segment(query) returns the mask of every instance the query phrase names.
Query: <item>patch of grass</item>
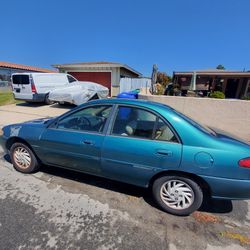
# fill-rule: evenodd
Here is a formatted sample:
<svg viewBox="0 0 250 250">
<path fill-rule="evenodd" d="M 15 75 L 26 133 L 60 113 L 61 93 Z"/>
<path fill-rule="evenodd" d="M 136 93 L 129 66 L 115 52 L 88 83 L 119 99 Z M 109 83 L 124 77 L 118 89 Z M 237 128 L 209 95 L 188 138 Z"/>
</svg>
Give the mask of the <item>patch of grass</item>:
<svg viewBox="0 0 250 250">
<path fill-rule="evenodd" d="M 21 101 L 16 101 L 13 96 L 12 92 L 8 91 L 4 92 L 0 92 L 0 106 L 9 104 L 18 103 L 23 102 Z"/>
</svg>

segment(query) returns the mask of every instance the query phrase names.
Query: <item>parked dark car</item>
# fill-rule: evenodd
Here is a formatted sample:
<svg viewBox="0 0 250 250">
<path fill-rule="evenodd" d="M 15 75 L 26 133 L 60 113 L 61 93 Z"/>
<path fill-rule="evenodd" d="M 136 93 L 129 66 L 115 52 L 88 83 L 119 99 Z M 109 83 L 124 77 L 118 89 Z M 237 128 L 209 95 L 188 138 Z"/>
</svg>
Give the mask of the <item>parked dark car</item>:
<svg viewBox="0 0 250 250">
<path fill-rule="evenodd" d="M 209 194 L 212 198 L 235 199 L 250 199 L 250 145 L 244 142 L 222 134 L 200 125 L 184 115 L 165 105 L 146 101 L 119 99 L 107 99 L 88 102 L 56 118 L 36 120 L 7 126 L 3 128 L 3 146 L 10 154 L 12 162 L 16 170 L 25 173 L 31 173 L 38 170 L 41 164 L 57 166 L 108 178 L 151 189 L 154 199 L 163 210 L 176 215 L 187 215 L 198 209 L 203 201 L 204 193 Z"/>
</svg>

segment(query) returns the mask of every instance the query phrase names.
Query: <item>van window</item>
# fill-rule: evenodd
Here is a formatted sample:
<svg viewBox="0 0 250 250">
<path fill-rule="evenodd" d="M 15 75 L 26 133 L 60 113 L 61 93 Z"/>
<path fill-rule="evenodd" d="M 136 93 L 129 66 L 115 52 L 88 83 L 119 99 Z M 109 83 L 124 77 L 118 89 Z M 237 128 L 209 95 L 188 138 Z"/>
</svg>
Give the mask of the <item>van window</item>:
<svg viewBox="0 0 250 250">
<path fill-rule="evenodd" d="M 69 83 L 76 82 L 77 80 L 73 77 L 69 75 L 67 75 L 67 76 Z"/>
<path fill-rule="evenodd" d="M 29 75 L 13 75 L 12 78 L 13 84 L 27 84 L 31 83 L 29 81 Z"/>
</svg>

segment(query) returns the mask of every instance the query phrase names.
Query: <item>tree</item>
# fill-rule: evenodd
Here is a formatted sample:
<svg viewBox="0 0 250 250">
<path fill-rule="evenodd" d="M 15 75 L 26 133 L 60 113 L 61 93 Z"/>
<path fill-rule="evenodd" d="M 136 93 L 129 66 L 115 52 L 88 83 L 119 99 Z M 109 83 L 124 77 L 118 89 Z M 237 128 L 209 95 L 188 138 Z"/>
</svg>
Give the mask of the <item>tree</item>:
<svg viewBox="0 0 250 250">
<path fill-rule="evenodd" d="M 225 70 L 225 67 L 221 64 L 219 64 L 216 68 L 216 69 L 221 70 Z"/>
<path fill-rule="evenodd" d="M 161 84 L 164 88 L 172 81 L 172 78 L 171 77 L 166 74 L 168 73 L 162 72 L 158 72 L 157 75 L 157 83 Z"/>
</svg>

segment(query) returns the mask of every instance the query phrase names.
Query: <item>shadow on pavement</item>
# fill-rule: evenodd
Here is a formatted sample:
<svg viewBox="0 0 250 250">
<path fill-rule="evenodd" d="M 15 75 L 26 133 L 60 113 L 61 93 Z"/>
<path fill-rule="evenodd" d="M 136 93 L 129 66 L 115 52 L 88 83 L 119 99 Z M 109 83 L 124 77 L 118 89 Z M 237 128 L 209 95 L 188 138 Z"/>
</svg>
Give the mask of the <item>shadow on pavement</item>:
<svg viewBox="0 0 250 250">
<path fill-rule="evenodd" d="M 133 196 L 138 197 L 143 197 L 147 191 L 147 189 L 142 188 L 124 183 L 119 182 L 107 179 L 100 177 L 87 174 L 61 168 L 54 167 L 52 166 L 42 166 L 41 171 L 47 174 L 54 175 L 63 178 L 72 180 L 90 185 L 102 188 L 116 192 L 122 193 Z"/>
<path fill-rule="evenodd" d="M 52 108 L 67 109 L 72 109 L 76 107 L 78 107 L 72 104 L 67 103 L 63 104 L 55 103 L 49 106 Z"/>
<path fill-rule="evenodd" d="M 150 205 L 155 208 L 160 209 L 156 204 L 154 200 L 151 195 L 151 191 L 148 189 L 135 186 L 124 183 L 103 178 L 73 171 L 74 170 L 69 170 L 48 166 L 43 166 L 41 170 L 45 173 L 58 176 L 60 177 L 69 179 L 98 187 L 121 193 L 128 195 L 137 197 L 137 198 L 141 197 Z M 233 210 L 232 201 L 230 200 L 218 200 L 207 198 L 206 197 L 199 211 L 213 213 L 229 213 Z"/>
<path fill-rule="evenodd" d="M 199 210 L 200 211 L 212 213 L 228 213 L 232 212 L 233 208 L 232 201 L 230 200 L 222 200 L 216 199 L 206 198 L 203 203 Z"/>
<path fill-rule="evenodd" d="M 31 102 L 24 102 L 20 103 L 17 103 L 16 106 L 27 107 L 37 108 L 42 106 L 47 105 L 45 104 L 41 102 L 42 103 L 38 102 L 40 103 L 34 102 L 35 103 Z"/>
<path fill-rule="evenodd" d="M 36 108 L 40 107 L 45 106 L 52 108 L 65 109 L 72 109 L 76 107 L 75 105 L 71 104 L 60 104 L 56 103 L 49 105 L 44 104 L 46 103 L 40 102 L 25 102 L 21 103 L 17 103 L 16 106 L 25 107 L 29 107 Z"/>
<path fill-rule="evenodd" d="M 139 198 L 142 197 L 148 204 L 157 209 L 161 210 L 157 205 L 151 195 L 151 191 L 145 188 L 139 187 L 124 183 L 103 178 L 104 177 L 99 177 L 66 169 L 43 165 L 40 170 L 40 171 L 50 175 L 52 175 L 67 179 L 73 180 L 78 182 L 83 183 L 97 187 L 102 188 L 115 192 L 121 193 Z M 223 214 L 232 212 L 233 208 L 232 201 L 230 200 L 219 200 L 215 199 L 205 198 L 205 199 L 199 211 L 203 212 L 216 213 Z M 5 154 L 4 159 L 10 163 L 11 163 L 10 156 Z"/>
<path fill-rule="evenodd" d="M 9 155 L 7 153 L 6 155 L 5 153 L 4 158 L 7 162 L 11 163 L 11 160 Z"/>
</svg>

